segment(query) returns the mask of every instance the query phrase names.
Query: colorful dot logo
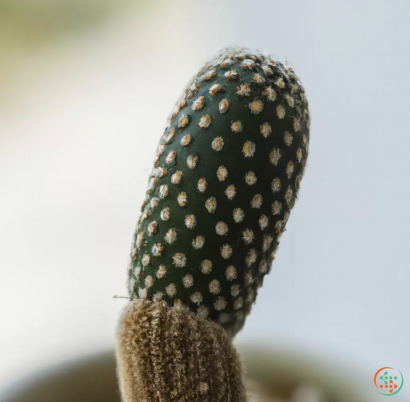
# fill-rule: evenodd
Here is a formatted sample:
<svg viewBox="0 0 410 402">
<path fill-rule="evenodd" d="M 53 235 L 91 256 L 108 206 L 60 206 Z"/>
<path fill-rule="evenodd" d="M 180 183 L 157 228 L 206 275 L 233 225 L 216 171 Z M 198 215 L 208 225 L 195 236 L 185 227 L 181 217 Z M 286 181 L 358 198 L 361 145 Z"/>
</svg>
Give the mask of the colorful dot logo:
<svg viewBox="0 0 410 402">
<path fill-rule="evenodd" d="M 396 394 L 402 389 L 403 385 L 403 376 L 400 371 L 390 367 L 384 367 L 377 371 L 374 377 L 374 383 L 380 394 L 384 395 L 389 396 Z"/>
</svg>

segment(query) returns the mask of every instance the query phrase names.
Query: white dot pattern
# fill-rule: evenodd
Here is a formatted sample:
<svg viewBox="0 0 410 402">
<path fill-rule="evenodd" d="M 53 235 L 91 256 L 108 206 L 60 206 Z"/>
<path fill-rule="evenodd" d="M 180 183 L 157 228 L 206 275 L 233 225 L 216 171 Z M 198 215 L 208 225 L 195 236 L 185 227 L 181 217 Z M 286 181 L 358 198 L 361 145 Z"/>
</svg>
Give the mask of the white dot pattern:
<svg viewBox="0 0 410 402">
<path fill-rule="evenodd" d="M 135 281 L 133 296 L 156 301 L 163 300 L 169 304 L 193 310 L 199 317 L 208 317 L 235 332 L 242 324 L 271 265 L 291 209 L 295 202 L 306 163 L 309 143 L 309 111 L 303 87 L 291 67 L 264 55 L 245 51 L 226 52 L 202 70 L 186 89 L 184 96 L 178 103 L 160 140 L 132 246 L 130 274 Z"/>
</svg>

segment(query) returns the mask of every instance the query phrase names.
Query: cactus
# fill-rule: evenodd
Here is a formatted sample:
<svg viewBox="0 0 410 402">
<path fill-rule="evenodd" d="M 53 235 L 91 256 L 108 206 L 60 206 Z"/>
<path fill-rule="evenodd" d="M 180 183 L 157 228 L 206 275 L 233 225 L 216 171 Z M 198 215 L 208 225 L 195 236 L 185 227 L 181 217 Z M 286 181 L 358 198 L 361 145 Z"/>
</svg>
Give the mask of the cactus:
<svg viewBox="0 0 410 402">
<path fill-rule="evenodd" d="M 134 241 L 130 273 L 130 291 L 132 296 L 156 301 L 163 300 L 172 305 L 181 303 L 197 314 L 219 322 L 226 329 L 234 333 L 242 326 L 266 274 L 269 270 L 290 213 L 295 201 L 306 162 L 309 137 L 308 122 L 309 115 L 304 90 L 292 68 L 274 59 L 258 54 L 227 50 L 201 70 L 189 86 L 171 118 L 159 145 Z"/>
<path fill-rule="evenodd" d="M 309 134 L 309 111 L 304 89 L 291 66 L 286 62 L 244 48 L 229 48 L 222 51 L 195 76 L 178 103 L 160 140 L 133 242 L 128 284 L 131 299 L 140 299 L 169 308 L 177 306 L 201 320 L 210 320 L 220 324 L 232 337 L 241 329 L 266 275 L 270 270 L 281 237 L 297 197 L 308 154 Z"/>
<path fill-rule="evenodd" d="M 171 401 L 202 402 L 241 402 L 245 400 L 241 363 L 228 335 L 221 326 L 209 320 L 205 320 L 184 309 L 169 307 L 163 302 L 140 301 L 130 304 L 122 320 L 119 331 L 120 349 L 119 363 L 120 387 L 124 402 L 167 402 Z"/>
</svg>

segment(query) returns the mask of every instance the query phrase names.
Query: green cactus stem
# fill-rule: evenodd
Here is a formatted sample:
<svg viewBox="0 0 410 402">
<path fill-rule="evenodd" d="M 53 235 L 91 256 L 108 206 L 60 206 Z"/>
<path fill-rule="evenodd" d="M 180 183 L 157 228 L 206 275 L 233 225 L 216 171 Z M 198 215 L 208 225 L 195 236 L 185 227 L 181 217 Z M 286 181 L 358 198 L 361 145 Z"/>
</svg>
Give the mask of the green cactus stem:
<svg viewBox="0 0 410 402">
<path fill-rule="evenodd" d="M 224 50 L 201 70 L 192 81 L 177 106 L 159 143 L 142 210 L 134 238 L 129 276 L 130 297 L 156 301 L 163 300 L 170 305 L 182 304 L 201 317 L 207 317 L 219 323 L 233 335 L 241 328 L 266 274 L 270 271 L 273 259 L 298 193 L 308 154 L 309 132 L 309 111 L 304 89 L 294 71 L 287 63 L 268 56 L 238 48 Z"/>
<path fill-rule="evenodd" d="M 120 321 L 117 354 L 121 393 L 124 402 L 215 401 L 243 402 L 245 397 L 242 369 L 231 339 L 242 327 L 266 275 L 270 270 L 279 242 L 297 197 L 308 155 L 309 133 L 309 111 L 304 89 L 291 66 L 286 62 L 244 48 L 229 48 L 222 51 L 195 76 L 178 103 L 160 140 L 132 245 L 128 282 L 131 302 Z"/>
</svg>

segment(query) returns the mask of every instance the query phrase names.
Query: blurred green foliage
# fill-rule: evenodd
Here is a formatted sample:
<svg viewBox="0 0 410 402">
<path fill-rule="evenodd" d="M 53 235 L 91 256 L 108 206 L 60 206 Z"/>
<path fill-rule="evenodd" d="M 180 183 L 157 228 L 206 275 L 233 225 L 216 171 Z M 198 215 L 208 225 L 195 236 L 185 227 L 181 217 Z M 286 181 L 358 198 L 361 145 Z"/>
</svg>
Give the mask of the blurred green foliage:
<svg viewBox="0 0 410 402">
<path fill-rule="evenodd" d="M 15 45 L 19 43 L 32 44 L 38 43 L 52 39 L 66 33 L 73 33 L 78 30 L 86 29 L 101 21 L 114 15 L 128 7 L 138 5 L 146 2 L 139 0 L 133 2 L 130 0 L 0 0 L 0 44 L 7 45 Z"/>
</svg>

